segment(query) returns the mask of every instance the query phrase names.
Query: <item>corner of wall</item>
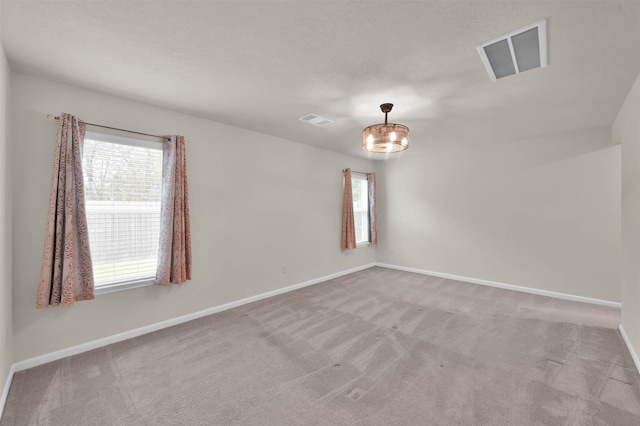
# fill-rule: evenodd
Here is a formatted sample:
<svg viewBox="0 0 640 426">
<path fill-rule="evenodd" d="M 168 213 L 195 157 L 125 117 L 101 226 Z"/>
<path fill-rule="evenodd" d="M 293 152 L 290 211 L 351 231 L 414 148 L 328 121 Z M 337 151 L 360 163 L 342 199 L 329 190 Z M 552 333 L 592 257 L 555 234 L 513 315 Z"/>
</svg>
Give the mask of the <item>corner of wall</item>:
<svg viewBox="0 0 640 426">
<path fill-rule="evenodd" d="M 12 296 L 12 205 L 11 177 L 12 173 L 11 164 L 11 152 L 7 127 L 8 121 L 8 100 L 10 71 L 0 36 L 0 130 L 0 181 L 0 384 L 2 388 L 0 392 L 0 416 L 1 416 L 13 374 L 12 365 L 13 358 Z"/>
<path fill-rule="evenodd" d="M 640 74 L 635 81 L 615 119 L 612 129 L 613 139 L 620 138 L 622 145 L 621 238 L 622 288 L 621 300 L 623 300 L 621 330 L 631 353 L 636 355 L 635 362 L 638 367 L 637 355 L 640 351 L 640 266 L 637 261 L 640 254 L 640 123 L 637 118 L 640 114 Z"/>
</svg>

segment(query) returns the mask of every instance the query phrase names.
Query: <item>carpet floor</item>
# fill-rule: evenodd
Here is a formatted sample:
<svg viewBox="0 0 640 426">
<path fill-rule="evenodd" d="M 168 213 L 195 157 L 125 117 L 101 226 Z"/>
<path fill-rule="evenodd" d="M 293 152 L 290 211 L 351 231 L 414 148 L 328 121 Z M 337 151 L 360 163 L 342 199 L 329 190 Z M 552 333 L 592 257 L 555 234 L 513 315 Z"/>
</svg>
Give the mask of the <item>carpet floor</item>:
<svg viewBox="0 0 640 426">
<path fill-rule="evenodd" d="M 640 377 L 618 331 L 619 310 L 376 267 L 356 273 L 16 373 L 0 425 L 483 425 L 640 425 Z"/>
</svg>

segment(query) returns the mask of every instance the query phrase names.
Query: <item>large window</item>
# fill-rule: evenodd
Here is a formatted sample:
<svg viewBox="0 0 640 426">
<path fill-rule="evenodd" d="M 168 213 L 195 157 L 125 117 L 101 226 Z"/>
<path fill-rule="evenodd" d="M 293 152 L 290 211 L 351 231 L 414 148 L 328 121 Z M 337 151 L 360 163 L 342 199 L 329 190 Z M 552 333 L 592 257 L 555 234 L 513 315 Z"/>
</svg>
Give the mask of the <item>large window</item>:
<svg viewBox="0 0 640 426">
<path fill-rule="evenodd" d="M 148 283 L 156 275 L 160 221 L 160 209 L 162 182 L 162 142 L 126 138 L 96 133 L 87 132 L 84 143 L 83 156 L 83 166 L 87 219 L 96 291 L 138 286 Z"/>
<path fill-rule="evenodd" d="M 352 172 L 351 178 L 352 186 L 352 192 L 354 212 L 354 219 L 356 238 L 356 244 L 368 244 L 371 240 L 370 235 L 369 214 L 368 183 L 366 174 Z"/>
</svg>

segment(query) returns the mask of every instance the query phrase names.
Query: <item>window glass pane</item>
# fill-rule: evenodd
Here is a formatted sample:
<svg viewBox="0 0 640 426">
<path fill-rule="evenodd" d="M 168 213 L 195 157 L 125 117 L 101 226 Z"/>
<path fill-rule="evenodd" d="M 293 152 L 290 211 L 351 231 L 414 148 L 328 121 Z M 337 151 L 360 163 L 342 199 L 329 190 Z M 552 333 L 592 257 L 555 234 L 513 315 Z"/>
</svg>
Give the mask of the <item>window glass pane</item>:
<svg viewBox="0 0 640 426">
<path fill-rule="evenodd" d="M 368 190 L 368 184 L 366 175 L 352 173 L 352 193 L 354 208 L 354 220 L 356 235 L 356 244 L 370 242 L 369 213 Z"/>
<path fill-rule="evenodd" d="M 162 152 L 160 143 L 157 149 L 103 141 L 87 137 L 84 142 L 83 157 L 83 165 L 87 218 L 90 243 L 96 287 L 113 283 L 154 277 L 156 273 L 160 218 L 160 207 L 162 180 Z"/>
</svg>

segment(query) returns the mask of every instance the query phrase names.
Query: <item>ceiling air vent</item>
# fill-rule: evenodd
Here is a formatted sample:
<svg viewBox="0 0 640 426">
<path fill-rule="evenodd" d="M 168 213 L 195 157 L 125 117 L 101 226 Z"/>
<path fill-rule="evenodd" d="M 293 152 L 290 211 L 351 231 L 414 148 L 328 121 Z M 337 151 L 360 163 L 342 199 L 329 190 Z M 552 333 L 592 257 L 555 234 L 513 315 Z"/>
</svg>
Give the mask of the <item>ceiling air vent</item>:
<svg viewBox="0 0 640 426">
<path fill-rule="evenodd" d="M 333 123 L 333 121 L 320 116 L 315 114 L 308 114 L 298 118 L 301 121 L 320 127 Z"/>
<path fill-rule="evenodd" d="M 547 45 L 546 20 L 544 19 L 479 45 L 477 49 L 480 55 L 492 81 L 533 69 L 547 66 Z"/>
</svg>

